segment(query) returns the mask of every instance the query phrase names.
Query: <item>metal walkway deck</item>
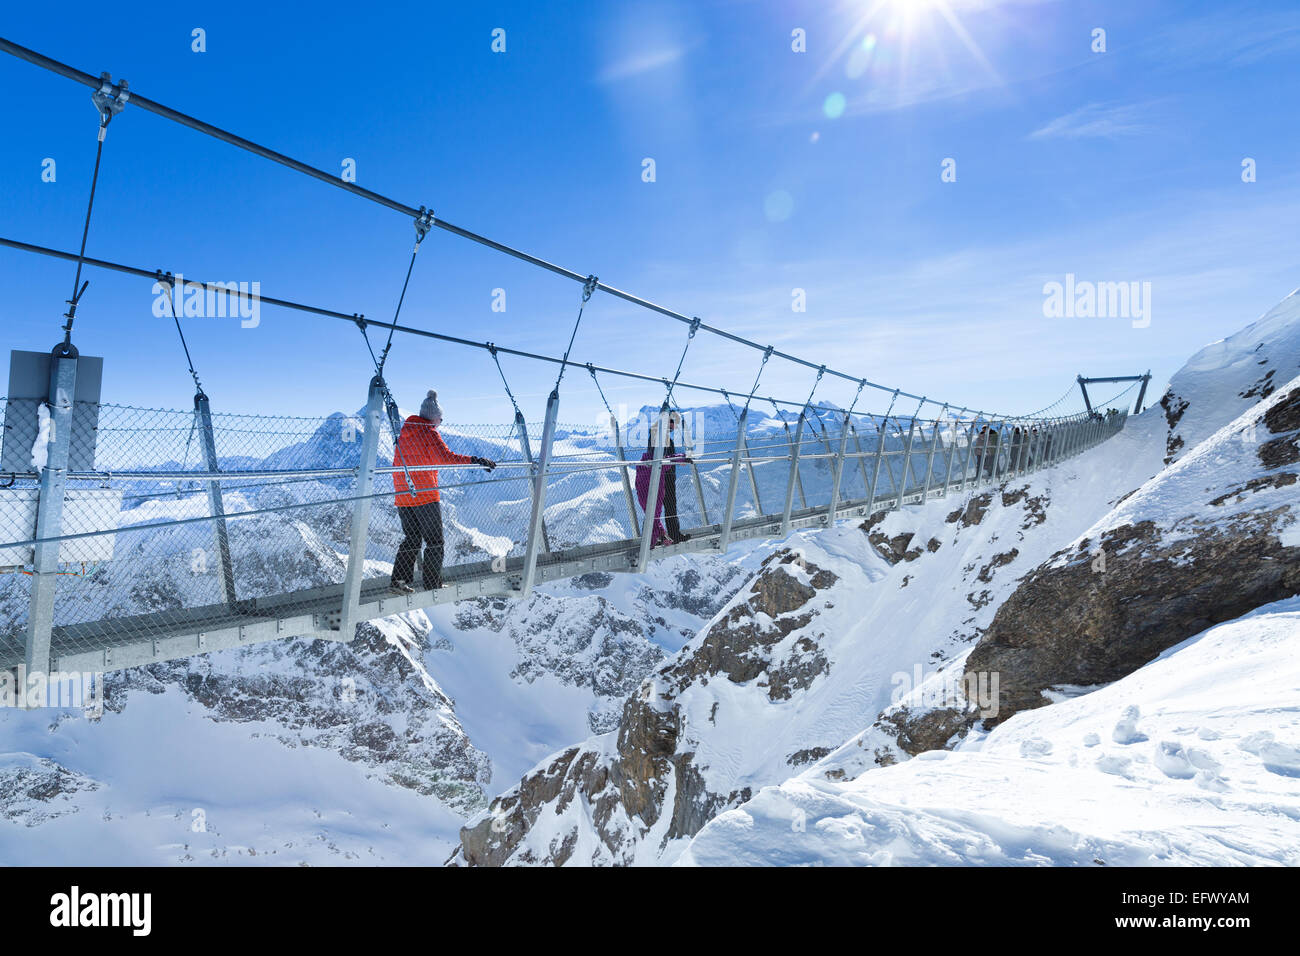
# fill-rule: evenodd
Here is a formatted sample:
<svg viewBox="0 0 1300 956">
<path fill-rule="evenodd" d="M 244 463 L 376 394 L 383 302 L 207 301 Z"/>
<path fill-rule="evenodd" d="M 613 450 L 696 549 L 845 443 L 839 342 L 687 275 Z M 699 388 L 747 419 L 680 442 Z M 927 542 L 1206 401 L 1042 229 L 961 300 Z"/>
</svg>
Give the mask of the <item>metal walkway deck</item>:
<svg viewBox="0 0 1300 956">
<path fill-rule="evenodd" d="M 340 633 L 343 584 L 245 601 L 233 608 L 219 605 L 54 628 L 52 644 L 52 669 L 56 672 L 106 672 L 272 640 L 301 637 L 348 641 L 355 635 Z M 508 559 L 505 572 L 493 571 L 489 560 L 446 568 L 444 589 L 403 595 L 392 594 L 384 580 L 371 580 L 362 586 L 357 621 L 366 621 L 470 598 L 519 595 L 524 558 Z M 538 556 L 536 583 L 560 580 L 594 571 L 629 572 L 636 570 L 640 539 L 577 548 Z M 722 529 L 718 524 L 690 530 L 690 541 L 651 549 L 652 561 L 689 553 L 716 552 Z M 730 541 L 777 537 L 781 529 L 782 517 L 765 515 L 736 520 L 731 527 Z M 899 506 L 898 494 L 878 494 L 870 508 L 865 498 L 842 502 L 836 509 L 836 518 L 860 517 Z M 827 526 L 827 508 L 806 508 L 791 513 L 791 529 Z M 903 495 L 903 504 L 918 504 L 928 493 L 921 487 Z M 952 482 L 948 492 L 960 492 L 977 480 Z M 0 659 L 0 667 L 15 667 L 22 659 L 12 656 Z M 929 499 L 943 497 L 943 487 L 929 490 Z"/>
</svg>

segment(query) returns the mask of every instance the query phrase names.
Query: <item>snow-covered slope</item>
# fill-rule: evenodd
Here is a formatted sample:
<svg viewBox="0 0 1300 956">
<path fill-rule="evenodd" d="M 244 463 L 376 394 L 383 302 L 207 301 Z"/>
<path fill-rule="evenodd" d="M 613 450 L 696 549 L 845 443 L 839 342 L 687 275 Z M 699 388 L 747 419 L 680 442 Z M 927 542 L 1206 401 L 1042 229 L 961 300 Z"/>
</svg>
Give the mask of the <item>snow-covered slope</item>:
<svg viewBox="0 0 1300 956">
<path fill-rule="evenodd" d="M 1296 290 L 1257 321 L 1231 336 L 1206 346 L 1189 359 L 1185 366 L 1171 378 L 1169 389 L 1159 402 L 1166 414 L 1169 426 L 1166 453 L 1169 462 L 1188 452 L 1228 422 L 1233 420 L 1300 373 L 1300 290 Z"/>
<path fill-rule="evenodd" d="M 978 494 L 954 507 L 942 501 L 873 517 L 860 527 L 797 534 L 699 635 L 628 697 L 617 729 L 545 759 L 468 824 L 452 862 L 473 864 L 662 863 L 673 861 L 704 822 L 793 774 L 830 783 L 855 779 L 963 739 L 981 720 L 1003 720 L 1026 702 L 1010 702 L 985 669 L 970 668 L 974 641 L 988 636 L 1029 577 L 1084 539 L 1099 519 L 1156 499 L 1171 502 L 1178 522 L 1211 510 L 1211 522 L 1252 510 L 1240 497 L 1262 492 L 1260 448 L 1285 457 L 1290 438 L 1284 395 L 1255 413 L 1268 428 L 1255 444 L 1234 448 L 1214 495 L 1199 494 L 1186 483 L 1209 478 L 1193 468 L 1224 456 L 1210 447 L 1168 481 L 1163 466 L 1171 431 L 1164 406 L 1132 419 L 1122 434 L 1079 459 Z M 1286 357 L 1300 325 L 1300 312 L 1286 302 L 1229 349 L 1204 349 L 1178 380 L 1196 400 L 1195 426 L 1214 433 L 1260 399 L 1221 400 L 1241 375 L 1241 341 L 1269 341 L 1276 362 Z M 1121 677 L 1190 632 L 1171 627 L 1116 674 Z M 1253 589 L 1226 617 L 1293 591 L 1282 574 L 1278 588 Z M 1049 633 L 1065 618 L 1041 601 L 1036 624 Z M 1112 544 L 1141 583 L 1142 558 Z M 1086 616 L 1095 585 L 1073 603 Z"/>
<path fill-rule="evenodd" d="M 995 673 L 1001 675 L 999 719 L 1041 702 L 1054 685 L 1092 685 L 1117 680 L 1168 647 L 1211 625 L 1300 592 L 1300 516 L 1295 489 L 1300 473 L 1300 377 L 1296 377 L 1167 467 L 1027 577 L 1001 608 L 966 663 L 966 674 Z"/>
<path fill-rule="evenodd" d="M 764 790 L 742 807 L 722 814 L 704 827 L 678 859 L 679 865 L 823 864 L 828 865 L 1169 865 L 1300 864 L 1300 654 L 1300 599 L 1290 599 L 1216 627 L 1167 651 L 1156 661 L 1102 690 L 1013 717 L 986 736 L 976 735 L 951 752 L 940 750 L 839 783 L 814 770 Z"/>
<path fill-rule="evenodd" d="M 960 661 L 1021 577 L 1160 469 L 1165 423 L 1157 409 L 1093 452 L 1094 462 L 1072 461 L 965 499 L 941 500 L 832 529 L 796 533 L 676 656 L 666 661 L 626 699 L 616 727 L 541 761 L 467 825 L 455 862 L 480 865 L 549 863 L 650 864 L 670 862 L 708 818 L 834 752 L 896 700 L 900 687 Z M 898 759 L 895 730 L 874 741 L 867 763 Z"/>
<path fill-rule="evenodd" d="M 102 859 L 138 862 L 373 862 L 630 863 L 704 862 L 767 852 L 719 840 L 708 821 L 755 805 L 790 786 L 845 800 L 875 779 L 897 780 L 900 807 L 910 778 L 946 760 L 967 760 L 973 794 L 986 793 L 988 805 L 956 822 L 935 811 L 886 847 L 898 859 L 931 859 L 950 833 L 956 855 L 997 843 L 989 858 L 1013 859 L 1017 844 L 1072 861 L 1095 843 L 1105 862 L 1144 861 L 1155 836 L 1097 830 L 1081 809 L 1066 816 L 1059 845 L 1021 817 L 991 814 L 996 795 L 1039 779 L 1045 807 L 1068 788 L 1032 776 L 1079 747 L 1049 725 L 1057 709 L 1102 699 L 1096 718 L 1112 727 L 1131 702 L 1141 707 L 1137 730 L 1155 740 L 1193 734 L 1214 717 L 1158 722 L 1175 675 L 1112 705 L 1096 694 L 1019 714 L 988 734 L 951 696 L 976 646 L 1035 573 L 1134 521 L 1168 517 L 1161 530 L 1181 532 L 1190 516 L 1242 517 L 1287 494 L 1288 442 L 1286 391 L 1270 391 L 1300 359 L 1300 312 L 1294 295 L 1253 328 L 1203 351 L 1173 380 L 1178 394 L 1084 457 L 998 487 L 767 543 L 655 563 L 645 575 L 594 575 L 540 587 L 528 602 L 471 601 L 381 621 L 352 646 L 293 640 L 111 676 L 108 709 L 101 719 L 1 712 L 0 859 L 16 862 L 85 862 L 85 845 L 103 848 Z M 1194 768 L 1207 752 L 1232 787 L 1233 859 L 1267 859 L 1259 846 L 1277 836 L 1249 804 L 1277 808 L 1276 830 L 1299 818 L 1276 768 L 1252 775 L 1250 758 L 1286 769 L 1296 735 L 1278 725 L 1239 753 L 1189 739 L 1183 753 Z M 234 544 L 249 587 L 304 586 L 338 578 L 347 521 L 303 523 L 271 516 Z M 563 545 L 610 533 L 622 507 L 621 486 L 577 477 L 557 488 L 546 513 L 551 532 Z M 515 548 L 516 501 L 504 482 L 492 502 L 448 495 L 450 553 L 463 557 Z M 1142 833 L 1186 804 L 1154 774 L 1181 773 L 1178 752 L 1113 747 L 1106 731 L 1099 746 L 1135 779 L 1090 770 L 1112 785 L 1154 787 L 1159 812 L 1137 817 Z M 158 560 L 136 601 L 199 603 L 184 562 Z M 332 464 L 355 447 L 339 443 L 340 415 L 307 442 L 276 453 L 283 464 Z M 1295 632 L 1296 607 L 1281 605 L 1226 634 Z M 375 568 L 391 558 L 396 531 L 380 508 L 373 530 Z M 704 440 L 733 433 L 732 413 L 721 405 L 698 416 Z M 810 504 L 830 493 L 825 462 L 810 461 L 802 472 Z M 784 469 L 775 461 L 756 469 L 762 496 L 784 494 Z M 785 440 L 780 419 L 753 416 L 751 444 Z M 503 444 L 467 431 L 455 436 L 458 446 L 499 458 Z M 1169 409 L 1186 402 L 1171 435 L 1184 441 L 1179 466 L 1162 471 L 1171 436 Z M 202 503 L 182 495 L 138 505 L 162 516 Z M 1052 750 L 1007 734 L 1038 719 Z M 599 444 L 591 434 L 565 429 L 563 447 L 586 453 Z M 143 532 L 140 557 L 166 552 L 166 530 Z M 1225 799 L 1210 775 L 1170 784 Z M 1207 837 L 1182 856 L 1172 850 L 1161 861 L 1212 859 Z M 285 494 L 329 497 L 335 489 L 306 483 Z M 1183 671 L 1200 657 L 1167 655 L 1160 661 Z M 1233 424 L 1204 455 L 1190 448 Z M 1235 423 L 1268 390 L 1271 406 Z M 959 748 L 947 758 L 914 757 L 946 745 Z M 720 479 L 706 467 L 702 482 L 717 495 Z M 1194 498 L 1192 511 L 1155 505 Z M 1274 376 L 1266 381 L 1258 363 L 1267 352 Z M 1219 678 L 1247 681 L 1226 662 Z M 110 577 L 100 593 L 120 593 Z"/>
</svg>

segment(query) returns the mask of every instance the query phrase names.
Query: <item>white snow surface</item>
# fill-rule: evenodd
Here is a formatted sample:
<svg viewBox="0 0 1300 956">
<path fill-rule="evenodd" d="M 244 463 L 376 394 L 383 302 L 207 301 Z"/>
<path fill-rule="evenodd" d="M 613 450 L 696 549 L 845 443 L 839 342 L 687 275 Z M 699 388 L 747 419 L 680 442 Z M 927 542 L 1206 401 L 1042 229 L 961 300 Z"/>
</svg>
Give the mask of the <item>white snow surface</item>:
<svg viewBox="0 0 1300 956">
<path fill-rule="evenodd" d="M 1172 432 L 1182 443 L 1174 453 L 1175 458 L 1186 455 L 1226 424 L 1253 407 L 1265 394 L 1300 374 L 1300 289 L 1297 289 L 1255 322 L 1230 336 L 1201 348 L 1170 380 L 1167 401 L 1176 409 L 1187 403 Z"/>
<path fill-rule="evenodd" d="M 1169 865 L 1300 864 L 1300 598 L 1295 597 L 1215 627 L 1167 651 L 1156 660 L 1114 684 L 1069 700 L 1016 715 L 985 736 L 970 737 L 953 751 L 931 751 L 905 763 L 869 771 L 848 782 L 831 782 L 812 769 L 713 819 L 677 859 L 678 865 Z"/>
<path fill-rule="evenodd" d="M 40 403 L 37 408 L 38 422 L 38 427 L 31 451 L 31 465 L 34 471 L 43 472 L 48 462 L 49 447 L 52 437 L 52 432 L 54 425 L 48 404 Z"/>
<path fill-rule="evenodd" d="M 1277 391 L 1300 370 L 1300 295 L 1293 294 L 1258 323 L 1198 353 L 1170 384 L 1189 403 L 1175 430 L 1185 443 L 1158 490 L 1168 431 L 1164 409 L 1157 405 L 1089 454 L 989 491 L 986 514 L 977 525 L 947 520 L 968 499 L 954 497 L 891 513 L 872 531 L 911 537 L 921 557 L 889 565 L 856 524 L 794 534 L 787 544 L 841 578 L 811 624 L 784 639 L 814 636 L 831 666 L 790 700 L 771 701 L 764 679 L 690 685 L 677 700 L 687 718 L 684 736 L 710 789 L 723 794 L 749 787 L 754 798 L 714 819 L 692 839 L 661 847 L 652 833 L 634 855 L 643 863 L 1185 863 L 1300 862 L 1300 679 L 1300 604 L 1289 600 L 1205 632 L 1109 688 L 1059 688 L 1060 702 L 1022 714 L 958 747 L 879 768 L 872 757 L 892 745 L 873 724 L 879 715 L 955 672 L 1019 580 L 1064 546 L 1130 508 L 1152 510 L 1157 498 L 1252 476 L 1214 473 L 1213 441 L 1236 441 L 1260 395 L 1245 396 L 1269 368 Z M 456 847 L 465 815 L 317 742 L 309 728 L 217 717 L 174 681 L 131 692 L 126 708 L 95 721 L 49 712 L 0 711 L 0 863 L 29 863 L 438 863 Z M 569 582 L 540 587 L 532 606 L 512 608 L 503 628 L 457 623 L 457 608 L 443 607 L 382 622 L 404 694 L 430 699 L 450 738 L 461 739 L 490 761 L 489 797 L 578 740 L 597 753 L 611 754 L 617 739 L 590 726 L 617 713 L 622 699 L 596 690 L 618 659 L 594 646 L 547 648 L 547 626 L 572 634 L 596 613 L 642 623 L 618 651 L 650 658 L 689 652 L 717 611 L 675 605 L 684 572 L 698 569 L 721 604 L 781 541 L 735 547 L 728 555 L 679 557 L 592 588 Z M 576 540 L 621 508 L 622 488 L 574 479 L 548 515 L 553 535 Z M 448 531 L 494 554 L 510 549 L 514 502 L 504 500 L 495 512 L 459 515 L 449 502 Z M 267 524 L 266 554 L 314 557 L 313 566 L 282 565 L 304 579 L 340 563 L 337 551 L 296 528 Z M 301 668 L 272 651 L 249 648 L 194 660 L 193 671 L 301 677 Z M 131 519 L 190 516 L 203 502 L 194 496 L 143 503 Z M 577 799 L 530 838 L 542 845 L 587 810 Z M 758 468 L 763 497 L 784 494 L 784 471 L 775 462 Z M 595 859 L 602 850 L 591 827 L 579 825 L 574 861 Z M 194 587 L 184 568 L 158 571 L 165 588 Z M 811 499 L 822 490 L 825 469 L 812 462 L 803 476 Z M 725 408 L 703 416 L 725 433 Z M 307 673 L 326 685 L 348 674 Z M 399 736 L 405 729 L 401 713 L 388 719 Z M 827 755 L 791 763 L 800 750 Z"/>
</svg>

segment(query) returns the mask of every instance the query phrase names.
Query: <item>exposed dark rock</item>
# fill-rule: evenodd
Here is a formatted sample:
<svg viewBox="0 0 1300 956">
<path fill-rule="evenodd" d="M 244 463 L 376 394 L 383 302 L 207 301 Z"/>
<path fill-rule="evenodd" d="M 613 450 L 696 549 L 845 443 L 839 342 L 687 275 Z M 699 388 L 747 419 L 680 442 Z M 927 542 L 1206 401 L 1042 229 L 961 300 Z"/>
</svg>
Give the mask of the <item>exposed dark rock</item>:
<svg viewBox="0 0 1300 956">
<path fill-rule="evenodd" d="M 952 707 L 913 711 L 903 706 L 886 714 L 876 725 L 891 734 L 900 749 L 912 757 L 927 751 L 943 749 L 954 736 L 968 730 L 978 718 L 978 712 L 973 709 L 965 710 Z M 876 763 L 881 766 L 893 763 L 895 758 L 885 750 L 876 753 Z M 883 762 L 882 757 L 887 754 L 889 759 Z"/>
<path fill-rule="evenodd" d="M 1289 394 L 1271 406 L 1264 414 L 1264 423 L 1271 433 L 1276 434 L 1300 430 L 1300 387 L 1292 390 Z"/>
<path fill-rule="evenodd" d="M 1197 526 L 1192 534 L 1165 542 L 1150 520 L 1104 532 L 1098 543 L 1105 556 L 1105 571 L 1099 573 L 1093 551 L 1077 546 L 1062 564 L 1047 563 L 1031 573 L 997 612 L 987 631 L 966 662 L 966 672 L 997 672 L 1000 676 L 997 722 L 1019 711 L 1048 703 L 1041 691 L 1058 684 L 1091 685 L 1115 681 L 1141 667 L 1167 648 L 1219 622 L 1234 619 L 1262 605 L 1300 593 L 1300 548 L 1283 548 L 1274 531 L 1289 509 L 1283 508 L 1241 516 L 1226 524 Z"/>
<path fill-rule="evenodd" d="M 104 710 L 116 713 L 123 709 L 131 692 L 161 693 L 177 685 L 204 708 L 208 719 L 262 725 L 286 746 L 327 746 L 348 760 L 360 763 L 394 784 L 440 798 L 462 812 L 471 813 L 484 806 L 492 768 L 489 759 L 472 745 L 455 718 L 453 701 L 435 687 L 428 686 L 408 659 L 374 622 L 359 625 L 353 643 L 304 639 L 240 649 L 242 668 L 226 670 L 221 659 L 197 658 L 149 665 L 106 675 Z M 420 636 L 400 618 L 385 625 L 400 628 L 398 639 L 418 649 Z M 263 671 L 255 666 L 259 659 L 272 666 Z"/>
<path fill-rule="evenodd" d="M 1297 479 L 1296 473 L 1286 472 L 1280 472 L 1274 474 L 1257 477 L 1248 481 L 1243 485 L 1213 499 L 1208 503 L 1214 506 L 1221 506 L 1231 500 L 1239 504 L 1244 498 L 1248 494 L 1267 489 L 1285 487 L 1296 483 Z"/>
<path fill-rule="evenodd" d="M 575 588 L 586 590 L 598 590 L 609 586 L 614 581 L 614 575 L 605 572 L 591 571 L 573 578 L 571 582 Z"/>
<path fill-rule="evenodd" d="M 911 547 L 915 534 L 911 532 L 903 532 L 891 537 L 876 529 L 889 512 L 881 511 L 873 514 L 858 527 L 867 535 L 869 540 L 877 552 L 890 564 L 914 561 L 925 553 L 920 546 Z M 936 539 L 932 538 L 925 546 L 925 550 L 932 552 L 937 551 L 942 544 Z"/>
<path fill-rule="evenodd" d="M 1251 398 L 1264 399 L 1271 396 L 1276 387 L 1272 380 L 1275 374 L 1276 369 L 1269 369 L 1254 385 L 1238 394 L 1242 398 Z M 1263 360 L 1257 364 L 1267 364 L 1267 360 Z"/>
<path fill-rule="evenodd" d="M 800 750 L 790 755 L 786 758 L 786 762 L 792 766 L 799 766 L 809 764 L 821 759 L 831 753 L 832 749 L 828 747 L 815 747 Z"/>
<path fill-rule="evenodd" d="M 1300 460 L 1300 444 L 1296 435 L 1290 435 L 1277 438 L 1261 444 L 1257 451 L 1258 458 L 1265 467 L 1276 468 L 1295 463 Z"/>
<path fill-rule="evenodd" d="M 960 523 L 962 527 L 971 527 L 982 522 L 992 502 L 992 493 L 986 492 L 974 496 L 968 501 L 960 517 Z"/>
<path fill-rule="evenodd" d="M 99 789 L 99 784 L 87 776 L 70 770 L 49 759 L 26 757 L 24 762 L 0 767 L 0 819 L 33 827 L 60 816 L 77 812 L 78 808 L 73 800 L 74 795 L 82 791 L 93 791 Z M 21 755 L 14 755 L 7 759 L 12 760 Z"/>
<path fill-rule="evenodd" d="M 709 791 L 675 699 L 686 686 L 721 678 L 741 684 L 766 678 L 769 699 L 784 700 L 828 670 L 829 663 L 813 638 L 802 634 L 781 654 L 775 647 L 814 619 L 813 599 L 837 582 L 837 576 L 788 550 L 769 555 L 745 596 L 704 634 L 697 644 L 647 678 L 625 701 L 611 752 L 580 747 L 564 752 L 492 803 L 488 813 L 461 831 L 461 848 L 450 862 L 494 866 L 508 862 L 560 864 L 569 860 L 577 844 L 577 830 L 567 829 L 542 851 L 524 841 L 541 814 L 562 814 L 573 800 L 583 800 L 603 847 L 605 863 L 630 864 L 636 843 L 657 826 L 664 842 L 693 835 L 717 814 L 750 798 L 749 787 L 722 794 Z M 816 751 L 802 751 L 790 758 L 819 759 Z M 604 747 L 611 747 L 609 736 L 596 738 Z"/>
<path fill-rule="evenodd" d="M 1019 555 L 1019 549 L 1014 548 L 1008 552 L 998 553 L 982 568 L 977 576 L 977 580 L 983 583 L 991 583 L 994 570 L 1013 562 Z"/>
<path fill-rule="evenodd" d="M 1177 396 L 1170 390 L 1163 395 L 1160 401 L 1160 405 L 1164 410 L 1168 428 L 1168 434 L 1166 440 L 1166 455 L 1163 463 L 1167 465 L 1173 462 L 1177 454 L 1184 446 L 1184 439 L 1175 433 L 1177 426 L 1190 404 L 1187 400 Z"/>
</svg>

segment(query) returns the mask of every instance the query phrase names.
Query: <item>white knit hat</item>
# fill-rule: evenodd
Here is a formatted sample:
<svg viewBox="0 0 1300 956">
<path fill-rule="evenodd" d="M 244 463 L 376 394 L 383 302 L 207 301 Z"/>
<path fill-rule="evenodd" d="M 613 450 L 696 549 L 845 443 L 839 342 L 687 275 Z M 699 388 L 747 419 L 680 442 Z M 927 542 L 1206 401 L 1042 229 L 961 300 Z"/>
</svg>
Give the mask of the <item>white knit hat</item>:
<svg viewBox="0 0 1300 956">
<path fill-rule="evenodd" d="M 443 417 L 443 413 L 438 401 L 436 391 L 430 389 L 427 394 L 420 407 L 420 416 L 431 421 L 440 421 Z"/>
</svg>

